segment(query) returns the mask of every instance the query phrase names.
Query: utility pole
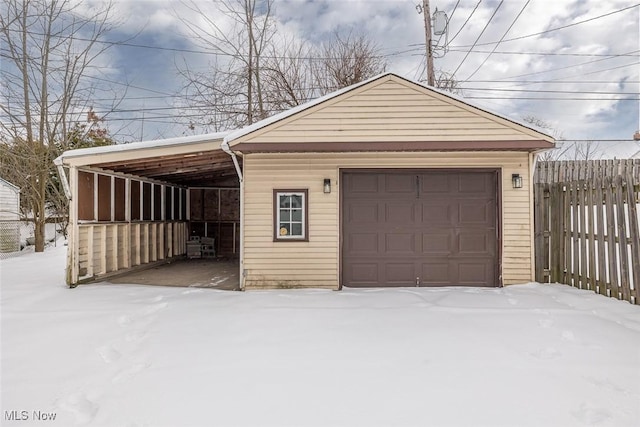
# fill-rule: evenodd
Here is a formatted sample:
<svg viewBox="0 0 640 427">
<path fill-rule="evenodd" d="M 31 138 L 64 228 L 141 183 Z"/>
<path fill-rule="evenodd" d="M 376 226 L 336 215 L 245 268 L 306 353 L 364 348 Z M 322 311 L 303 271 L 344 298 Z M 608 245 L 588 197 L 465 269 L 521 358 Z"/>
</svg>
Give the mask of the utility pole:
<svg viewBox="0 0 640 427">
<path fill-rule="evenodd" d="M 424 19 L 425 32 L 426 50 L 426 61 L 427 65 L 426 69 L 427 75 L 427 82 L 429 86 L 434 86 L 434 66 L 433 62 L 432 41 L 432 35 L 431 16 L 430 11 L 429 0 L 423 0 L 422 11 Z"/>
</svg>

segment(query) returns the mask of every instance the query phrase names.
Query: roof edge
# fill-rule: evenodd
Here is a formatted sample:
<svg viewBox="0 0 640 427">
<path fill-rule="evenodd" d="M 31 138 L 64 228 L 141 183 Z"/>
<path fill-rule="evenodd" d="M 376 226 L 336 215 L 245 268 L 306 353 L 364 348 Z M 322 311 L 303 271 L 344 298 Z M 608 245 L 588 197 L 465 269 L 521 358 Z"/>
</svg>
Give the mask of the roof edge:
<svg viewBox="0 0 640 427">
<path fill-rule="evenodd" d="M 147 150 L 151 149 L 183 145 L 211 142 L 221 142 L 229 132 L 219 132 L 215 133 L 169 138 L 111 145 L 105 146 L 84 148 L 65 151 L 53 161 L 56 165 L 61 164 L 65 158 L 75 158 L 101 154 L 120 153 L 118 152 Z"/>
</svg>

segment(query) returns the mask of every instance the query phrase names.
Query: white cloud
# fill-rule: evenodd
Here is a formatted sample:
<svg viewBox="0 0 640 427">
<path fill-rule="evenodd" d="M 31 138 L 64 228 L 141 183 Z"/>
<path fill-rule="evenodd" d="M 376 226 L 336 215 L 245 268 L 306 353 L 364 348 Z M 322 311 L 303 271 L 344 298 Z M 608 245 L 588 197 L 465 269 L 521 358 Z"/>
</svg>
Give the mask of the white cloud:
<svg viewBox="0 0 640 427">
<path fill-rule="evenodd" d="M 469 100 L 515 118 L 532 115 L 556 124 L 567 138 L 578 139 L 630 138 L 638 125 L 638 102 L 608 100 L 561 100 L 557 98 L 595 98 L 638 97 L 639 65 L 629 65 L 638 61 L 640 8 L 636 8 L 564 29 L 510 41 L 511 39 L 554 29 L 630 6 L 629 0 L 598 1 L 594 0 L 531 0 L 496 50 L 464 86 L 485 89 L 481 91 L 465 90 L 467 96 L 493 98 Z M 378 1 L 364 0 L 277 0 L 274 5 L 279 30 L 291 36 L 316 43 L 326 39 L 334 30 L 351 30 L 368 35 L 380 45 L 389 62 L 389 69 L 410 78 L 418 78 L 424 49 L 423 16 L 416 13 L 417 0 Z M 463 81 L 481 65 L 495 45 L 486 43 L 498 41 L 505 33 L 525 4 L 525 0 L 510 0 L 504 2 L 474 49 L 463 62 L 467 51 L 484 28 L 499 2 L 495 0 L 482 2 L 470 20 L 463 26 L 477 2 L 461 1 L 450 22 L 449 40 L 462 28 L 445 57 L 435 59 L 436 69 L 452 72 L 462 63 L 455 77 Z M 181 18 L 198 24 L 205 21 L 182 3 L 169 0 L 116 0 L 117 15 L 125 20 L 120 33 L 132 35 L 142 31 L 132 42 L 157 46 L 196 49 L 202 48 L 193 37 L 188 36 Z M 193 68 L 204 70 L 212 61 L 212 56 L 150 49 L 122 49 L 112 54 L 122 78 L 132 79 L 139 85 L 164 92 L 176 92 L 180 84 L 173 64 L 184 57 Z M 174 125 L 146 125 L 145 133 L 148 137 L 169 136 L 181 133 Z M 207 10 L 207 18 L 222 23 L 222 15 L 215 11 L 216 1 L 195 0 L 197 5 Z M 442 10 L 451 15 L 457 0 L 431 0 L 431 11 Z M 631 56 L 609 58 L 589 55 L 617 54 L 635 51 Z M 528 92 L 488 91 L 495 89 L 532 90 Z M 131 91 L 141 98 L 152 93 Z M 591 94 L 587 92 L 611 92 L 615 94 Z M 149 99 L 144 106 L 157 102 Z M 631 95 L 614 95 L 624 91 Z M 546 98 L 541 100 L 517 98 Z"/>
</svg>

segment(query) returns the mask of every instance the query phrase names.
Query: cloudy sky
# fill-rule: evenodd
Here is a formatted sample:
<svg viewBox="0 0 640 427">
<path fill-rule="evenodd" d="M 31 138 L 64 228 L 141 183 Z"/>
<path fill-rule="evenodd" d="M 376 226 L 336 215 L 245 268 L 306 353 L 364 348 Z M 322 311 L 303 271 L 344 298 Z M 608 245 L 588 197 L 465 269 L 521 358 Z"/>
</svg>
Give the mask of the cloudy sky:
<svg viewBox="0 0 640 427">
<path fill-rule="evenodd" d="M 640 4 L 632 0 L 430 0 L 431 12 L 444 11 L 449 17 L 448 35 L 434 38 L 437 42 L 435 68 L 453 74 L 469 102 L 515 119 L 533 116 L 550 124 L 562 138 L 573 140 L 630 140 L 640 125 Z M 110 34 L 113 39 L 129 39 L 125 45 L 115 46 L 102 60 L 102 78 L 121 88 L 129 84 L 125 100 L 110 117 L 110 127 L 122 133 L 127 141 L 178 136 L 189 131 L 172 118 L 182 82 L 176 71 L 175 63 L 187 63 L 193 70 L 204 71 L 216 57 L 206 52 L 189 37 L 179 17 L 195 20 L 200 19 L 176 0 L 115 0 L 116 12 L 122 23 L 116 32 Z M 275 15 L 279 31 L 310 43 L 319 43 L 336 30 L 361 32 L 375 41 L 388 62 L 388 70 L 417 81 L 425 77 L 423 16 L 415 8 L 422 0 L 275 0 Z M 210 18 L 216 19 L 216 0 L 196 0 L 198 5 L 210 11 Z"/>
</svg>

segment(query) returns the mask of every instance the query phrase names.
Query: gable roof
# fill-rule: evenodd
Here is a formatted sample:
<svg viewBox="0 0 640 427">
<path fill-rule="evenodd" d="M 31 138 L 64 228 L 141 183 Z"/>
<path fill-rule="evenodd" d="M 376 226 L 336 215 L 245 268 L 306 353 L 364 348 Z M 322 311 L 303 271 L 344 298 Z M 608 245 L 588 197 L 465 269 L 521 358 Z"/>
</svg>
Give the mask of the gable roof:
<svg viewBox="0 0 640 427">
<path fill-rule="evenodd" d="M 396 102 L 403 96 L 407 97 L 407 111 L 394 110 L 393 114 L 404 119 L 403 114 L 415 115 L 417 111 L 421 117 L 413 117 L 413 134 L 406 140 L 398 140 L 393 147 L 387 146 L 392 150 L 417 149 L 525 149 L 529 150 L 553 147 L 554 138 L 522 123 L 468 103 L 464 99 L 451 94 L 388 72 L 379 75 L 308 102 L 238 130 L 230 132 L 224 139 L 224 144 L 235 146 L 241 151 L 289 151 L 280 144 L 278 150 L 264 149 L 269 147 L 270 138 L 266 137 L 271 132 L 272 136 L 271 140 L 281 141 L 288 124 L 303 127 L 305 118 L 319 118 L 322 113 L 334 108 L 333 122 L 324 122 L 336 128 L 333 135 L 321 135 L 325 128 L 316 128 L 316 142 L 322 141 L 322 145 L 315 144 L 312 150 L 306 150 L 300 145 L 288 144 L 287 148 L 295 149 L 299 151 L 312 151 L 318 149 L 322 151 L 349 151 L 347 141 L 340 138 L 349 132 L 347 123 L 355 112 L 366 118 L 375 106 L 381 111 L 390 106 L 384 103 L 390 100 L 394 106 L 403 105 Z M 483 143 L 474 134 L 464 137 L 466 144 L 449 145 L 435 142 L 446 142 L 452 139 L 429 134 L 428 128 L 418 120 L 432 120 L 436 117 L 430 117 L 429 102 L 449 109 L 448 113 L 459 116 L 458 120 L 485 121 L 478 125 L 478 129 L 492 126 L 500 131 L 495 132 L 502 143 L 490 148 L 491 144 Z M 366 136 L 367 122 L 373 130 L 377 126 L 386 126 L 386 130 L 402 130 L 402 125 L 395 124 L 384 114 L 379 120 L 357 123 L 363 131 L 358 133 L 355 125 L 351 137 L 360 138 L 374 150 L 380 147 L 375 138 L 368 140 Z M 349 112 L 351 116 L 343 117 L 337 112 L 339 107 L 344 107 L 359 97 L 375 93 L 385 93 L 378 96 L 377 104 L 364 104 L 362 100 L 359 111 L 355 106 Z M 441 116 L 436 127 L 442 128 L 449 117 Z M 299 135 L 300 142 L 314 142 L 313 138 Z M 306 129 L 307 135 L 315 133 L 313 127 Z M 358 151 L 366 147 L 361 143 Z"/>
</svg>

